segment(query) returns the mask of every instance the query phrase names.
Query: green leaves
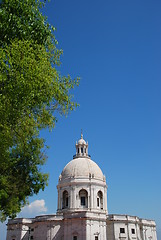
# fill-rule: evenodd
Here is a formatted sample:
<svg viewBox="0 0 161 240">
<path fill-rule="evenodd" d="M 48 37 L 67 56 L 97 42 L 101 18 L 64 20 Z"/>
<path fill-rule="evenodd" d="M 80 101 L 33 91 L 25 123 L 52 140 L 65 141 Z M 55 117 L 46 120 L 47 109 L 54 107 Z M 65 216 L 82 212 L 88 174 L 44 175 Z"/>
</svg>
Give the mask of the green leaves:
<svg viewBox="0 0 161 240">
<path fill-rule="evenodd" d="M 48 175 L 41 172 L 41 166 L 45 163 L 46 159 L 44 144 L 44 140 L 39 137 L 39 131 L 44 128 L 53 128 L 57 120 L 56 115 L 58 113 L 66 115 L 78 105 L 73 101 L 73 97 L 70 93 L 70 90 L 79 85 L 79 78 L 72 80 L 70 76 L 61 76 L 57 69 L 60 64 L 60 57 L 63 51 L 56 48 L 57 42 L 54 35 L 55 28 L 50 25 L 40 11 L 45 1 L 33 0 L 26 0 L 22 1 L 16 0 L 3 0 L 0 6 L 0 80 L 0 218 L 2 222 L 7 217 L 15 217 L 16 215 L 26 203 L 28 197 L 38 193 L 40 189 L 44 189 L 47 184 Z"/>
<path fill-rule="evenodd" d="M 46 17 L 44 17 L 40 11 L 40 9 L 43 4 L 43 0 L 42 2 L 37 0 L 26 0 L 22 1 L 16 0 L 3 0 L 1 5 L 0 18 L 1 19 L 0 24 L 0 35 L 1 37 L 0 44 L 2 47 L 5 43 L 9 44 L 11 40 L 15 38 L 27 40 L 33 40 L 38 43 L 46 44 L 47 40 L 48 39 L 51 43 L 54 38 L 50 25 L 47 22 L 45 25 Z"/>
</svg>

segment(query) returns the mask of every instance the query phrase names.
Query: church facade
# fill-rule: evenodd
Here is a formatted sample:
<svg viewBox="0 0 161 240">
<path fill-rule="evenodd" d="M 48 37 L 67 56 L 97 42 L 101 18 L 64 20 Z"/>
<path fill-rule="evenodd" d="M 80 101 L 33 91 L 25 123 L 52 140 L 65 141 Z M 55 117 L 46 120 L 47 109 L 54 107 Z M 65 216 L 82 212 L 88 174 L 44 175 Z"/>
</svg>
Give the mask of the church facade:
<svg viewBox="0 0 161 240">
<path fill-rule="evenodd" d="M 117 240 L 157 240 L 156 231 L 156 226 L 155 221 L 140 218 L 135 216 L 111 214 L 108 213 L 107 202 L 107 188 L 106 179 L 98 165 L 93 161 L 88 153 L 88 145 L 81 134 L 81 138 L 76 145 L 76 155 L 73 156 L 73 160 L 66 165 L 59 177 L 59 181 L 57 186 L 58 194 L 58 202 L 57 213 L 54 215 L 43 215 L 30 219 L 22 218 L 18 218 L 8 221 L 7 228 L 7 240 L 27 240 L 31 239 L 40 240 Z"/>
</svg>

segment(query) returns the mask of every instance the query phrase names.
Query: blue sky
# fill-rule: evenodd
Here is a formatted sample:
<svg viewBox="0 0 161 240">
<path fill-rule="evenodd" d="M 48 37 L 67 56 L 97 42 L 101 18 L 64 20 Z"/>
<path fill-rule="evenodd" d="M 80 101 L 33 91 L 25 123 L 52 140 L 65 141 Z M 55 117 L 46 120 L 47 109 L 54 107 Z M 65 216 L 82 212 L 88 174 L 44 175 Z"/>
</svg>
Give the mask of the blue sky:
<svg viewBox="0 0 161 240">
<path fill-rule="evenodd" d="M 161 238 L 161 112 L 161 2 L 157 0 L 134 0 L 110 0 L 91 1 L 61 0 L 51 0 L 46 6 L 43 12 L 48 16 L 48 21 L 57 28 L 55 34 L 60 46 L 64 51 L 60 70 L 64 75 L 69 73 L 72 77 L 81 76 L 80 86 L 72 92 L 80 106 L 67 117 L 58 117 L 58 123 L 52 132 L 45 130 L 40 134 L 46 139 L 46 143 L 51 148 L 47 151 L 48 161 L 42 170 L 50 173 L 49 185 L 44 191 L 29 199 L 31 203 L 38 200 L 45 214 L 56 212 L 57 202 L 57 192 L 56 187 L 59 175 L 64 167 L 72 158 L 75 153 L 75 141 L 80 138 L 81 129 L 83 129 L 84 139 L 89 141 L 89 152 L 93 160 L 99 165 L 106 177 L 108 188 L 108 205 L 109 213 L 127 214 L 136 215 L 143 218 L 156 219 L 158 231 L 158 240 Z M 42 212 L 31 212 L 30 217 Z M 20 216 L 30 216 L 24 211 Z"/>
</svg>

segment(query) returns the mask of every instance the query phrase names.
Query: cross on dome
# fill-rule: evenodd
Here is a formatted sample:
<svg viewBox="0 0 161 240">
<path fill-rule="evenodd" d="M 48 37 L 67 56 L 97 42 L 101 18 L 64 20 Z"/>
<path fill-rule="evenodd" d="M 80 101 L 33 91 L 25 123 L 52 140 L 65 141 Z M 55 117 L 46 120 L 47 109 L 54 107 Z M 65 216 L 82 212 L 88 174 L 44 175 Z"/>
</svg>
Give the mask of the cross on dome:
<svg viewBox="0 0 161 240">
<path fill-rule="evenodd" d="M 83 139 L 83 132 L 81 128 L 81 139 Z"/>
</svg>

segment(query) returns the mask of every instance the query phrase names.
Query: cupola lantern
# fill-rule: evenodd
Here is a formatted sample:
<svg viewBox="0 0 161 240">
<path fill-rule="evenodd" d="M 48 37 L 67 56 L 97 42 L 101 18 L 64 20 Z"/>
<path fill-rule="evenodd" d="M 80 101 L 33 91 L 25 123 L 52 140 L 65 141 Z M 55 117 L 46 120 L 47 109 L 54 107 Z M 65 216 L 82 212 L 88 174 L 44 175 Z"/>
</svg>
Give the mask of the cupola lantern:
<svg viewBox="0 0 161 240">
<path fill-rule="evenodd" d="M 83 135 L 81 130 L 81 138 L 78 142 L 78 144 L 76 141 L 76 153 L 75 158 L 80 157 L 85 157 L 86 156 L 87 158 L 88 154 L 88 142 L 86 143 L 87 142 L 83 139 Z"/>
</svg>

